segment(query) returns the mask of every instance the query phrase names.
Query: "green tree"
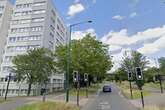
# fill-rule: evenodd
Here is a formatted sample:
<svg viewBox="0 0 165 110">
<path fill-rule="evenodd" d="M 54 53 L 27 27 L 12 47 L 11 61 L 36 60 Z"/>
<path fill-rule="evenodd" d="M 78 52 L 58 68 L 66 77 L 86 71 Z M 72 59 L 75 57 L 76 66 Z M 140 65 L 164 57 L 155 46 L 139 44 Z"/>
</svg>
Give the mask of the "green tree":
<svg viewBox="0 0 165 110">
<path fill-rule="evenodd" d="M 137 67 L 141 67 L 143 74 L 145 69 L 146 69 L 149 62 L 147 61 L 145 56 L 140 53 L 136 51 L 131 51 L 131 56 L 129 57 L 125 55 L 125 58 L 124 56 L 121 66 L 122 64 L 123 71 L 125 68 L 126 73 L 127 71 L 131 71 L 133 77 L 133 81 L 136 81 L 136 83 L 140 90 L 141 89 L 142 89 L 143 84 L 144 86 L 145 80 L 145 76 L 144 78 L 143 76 L 143 80 L 136 80 L 136 75 L 135 68 Z M 144 76 L 144 74 L 142 75 Z"/>
<path fill-rule="evenodd" d="M 71 56 L 70 63 L 71 61 L 70 68 L 70 73 L 74 72 L 72 71 L 75 70 L 76 70 L 83 74 L 84 73 L 88 73 L 91 77 L 95 77 L 96 76 L 100 78 L 103 78 L 106 72 L 111 69 L 112 66 L 111 59 L 109 56 L 108 51 L 108 46 L 103 44 L 103 43 L 97 40 L 92 36 L 89 34 L 82 39 L 80 40 L 72 40 L 71 45 Z M 61 46 L 55 51 L 58 62 L 58 65 L 59 69 L 63 70 L 64 72 L 66 71 L 67 57 L 67 47 L 65 46 Z M 69 74 L 71 75 L 73 74 Z"/>
<path fill-rule="evenodd" d="M 158 59 L 160 67 L 160 70 L 161 74 L 165 74 L 165 57 L 162 57 Z"/>
<path fill-rule="evenodd" d="M 152 78 L 156 77 L 154 76 L 158 74 L 158 69 L 155 67 L 150 67 L 152 68 L 148 68 L 148 69 L 144 71 L 144 77 L 146 82 L 154 82 L 154 79 Z"/>
<path fill-rule="evenodd" d="M 129 59 L 128 56 L 124 56 L 123 60 L 121 64 L 121 65 L 124 71 L 125 69 L 126 73 L 129 69 L 133 74 L 133 79 L 136 80 L 135 68 L 137 67 L 141 67 L 143 73 L 145 69 L 146 69 L 149 62 L 147 61 L 145 56 L 140 53 L 136 51 L 131 51 L 131 55 Z"/>
<path fill-rule="evenodd" d="M 115 72 L 116 74 L 116 76 L 120 82 L 123 81 L 128 80 L 128 76 L 126 71 L 122 68 L 120 68 Z"/>
<path fill-rule="evenodd" d="M 32 84 L 37 84 L 35 83 L 44 84 L 48 79 L 48 77 L 54 73 L 56 68 L 55 69 L 55 64 L 54 57 L 53 53 L 47 49 L 43 48 L 39 48 L 39 49 L 28 50 L 26 54 L 20 55 L 15 56 L 12 62 L 13 62 L 14 66 L 12 71 L 17 74 L 16 75 L 16 76 L 19 82 L 22 81 L 27 81 L 28 85 L 28 91 L 27 95 L 29 96 L 31 91 L 31 88 Z"/>
</svg>

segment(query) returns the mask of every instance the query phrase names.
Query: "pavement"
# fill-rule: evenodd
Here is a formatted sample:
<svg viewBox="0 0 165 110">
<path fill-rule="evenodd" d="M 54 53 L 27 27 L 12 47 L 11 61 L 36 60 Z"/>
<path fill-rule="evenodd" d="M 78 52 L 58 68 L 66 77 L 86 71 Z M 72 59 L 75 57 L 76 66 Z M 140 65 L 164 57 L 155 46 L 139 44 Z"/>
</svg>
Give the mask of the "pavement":
<svg viewBox="0 0 165 110">
<path fill-rule="evenodd" d="M 24 105 L 32 101 L 21 98 L 18 98 L 16 99 L 12 99 L 12 101 L 8 101 L 0 104 L 0 110 L 15 110 L 15 109 Z"/>
<path fill-rule="evenodd" d="M 134 106 L 125 98 L 124 97 L 121 93 L 120 89 L 114 84 L 110 84 L 112 85 L 112 93 L 104 93 L 100 91 L 98 95 L 97 95 L 95 99 L 93 99 L 89 100 L 87 104 L 81 109 L 84 110 L 136 110 L 138 109 Z"/>
<path fill-rule="evenodd" d="M 144 100 L 145 106 L 150 106 L 153 105 L 151 106 L 157 105 L 155 106 L 160 106 L 164 105 L 165 107 L 165 92 L 164 94 L 158 93 L 160 94 L 156 94 L 149 96 L 144 97 Z M 133 105 L 137 107 L 141 107 L 142 106 L 141 103 L 141 99 L 136 99 L 138 100 L 130 100 L 130 101 Z"/>
<path fill-rule="evenodd" d="M 39 101 L 42 101 L 42 96 L 38 96 L 34 97 L 24 97 L 14 98 L 10 98 L 8 99 L 12 101 L 8 101 L 0 104 L 0 110 L 14 110 L 19 107 L 29 104 L 35 103 Z M 46 101 L 62 102 L 65 102 L 65 94 L 63 93 L 61 94 L 51 95 L 47 95 L 46 97 Z M 87 102 L 88 100 L 87 98 L 83 97 L 81 97 L 80 100 L 80 107 L 84 106 Z M 76 97 L 70 96 L 69 101 L 69 103 L 73 104 L 77 104 L 76 101 Z"/>
</svg>

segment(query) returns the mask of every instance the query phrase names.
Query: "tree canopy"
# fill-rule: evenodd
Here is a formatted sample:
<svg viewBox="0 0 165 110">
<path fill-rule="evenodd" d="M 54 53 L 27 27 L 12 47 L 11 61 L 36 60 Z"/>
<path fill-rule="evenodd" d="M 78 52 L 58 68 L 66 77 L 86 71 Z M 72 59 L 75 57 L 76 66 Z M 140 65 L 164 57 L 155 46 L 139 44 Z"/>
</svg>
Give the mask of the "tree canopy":
<svg viewBox="0 0 165 110">
<path fill-rule="evenodd" d="M 91 76 L 103 77 L 107 71 L 111 69 L 112 66 L 111 59 L 108 52 L 108 46 L 103 44 L 103 43 L 95 39 L 95 37 L 94 37 L 89 34 L 82 39 L 80 40 L 72 40 L 71 43 L 71 54 L 70 73 L 71 73 L 75 70 L 80 72 L 81 73 L 87 73 Z M 66 71 L 67 57 L 67 46 L 61 46 L 55 51 L 58 62 L 58 67 L 65 72 Z"/>
<path fill-rule="evenodd" d="M 13 68 L 13 72 L 15 73 L 18 80 L 19 81 L 23 81 L 25 80 L 29 84 L 28 95 L 30 95 L 31 87 L 31 85 L 37 83 L 42 84 L 46 82 L 44 81 L 47 81 L 49 76 L 52 75 L 53 71 L 55 71 L 55 67 L 54 56 L 52 52 L 47 49 L 43 48 L 39 48 L 39 49 L 28 50 L 26 54 L 20 55 L 15 56 L 12 62 L 13 62 L 14 66 Z"/>
</svg>

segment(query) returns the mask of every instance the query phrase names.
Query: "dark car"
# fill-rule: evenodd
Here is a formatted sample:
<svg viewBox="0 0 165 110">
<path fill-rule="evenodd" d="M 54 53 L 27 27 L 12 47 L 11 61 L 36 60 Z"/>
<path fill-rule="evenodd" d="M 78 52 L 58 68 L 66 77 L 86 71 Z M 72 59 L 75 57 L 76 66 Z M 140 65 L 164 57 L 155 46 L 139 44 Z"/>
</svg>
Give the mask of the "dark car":
<svg viewBox="0 0 165 110">
<path fill-rule="evenodd" d="M 103 88 L 103 92 L 112 92 L 111 86 L 109 85 L 104 85 Z"/>
</svg>

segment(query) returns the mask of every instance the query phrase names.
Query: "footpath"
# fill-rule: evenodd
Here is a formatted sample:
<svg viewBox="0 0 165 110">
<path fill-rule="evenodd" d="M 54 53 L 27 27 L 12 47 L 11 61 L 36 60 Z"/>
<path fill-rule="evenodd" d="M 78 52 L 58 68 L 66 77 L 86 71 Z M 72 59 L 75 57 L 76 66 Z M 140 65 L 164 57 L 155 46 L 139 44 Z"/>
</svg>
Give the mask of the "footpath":
<svg viewBox="0 0 165 110">
<path fill-rule="evenodd" d="M 145 96 L 144 99 L 145 106 L 165 106 L 165 93 L 161 94 L 160 91 L 160 89 L 152 88 L 148 88 L 144 90 L 147 91 L 151 93 L 151 95 L 149 96 Z M 136 99 L 134 100 L 130 100 L 130 101 L 133 105 L 137 107 L 141 107 L 142 106 L 141 101 L 141 99 Z"/>
</svg>

